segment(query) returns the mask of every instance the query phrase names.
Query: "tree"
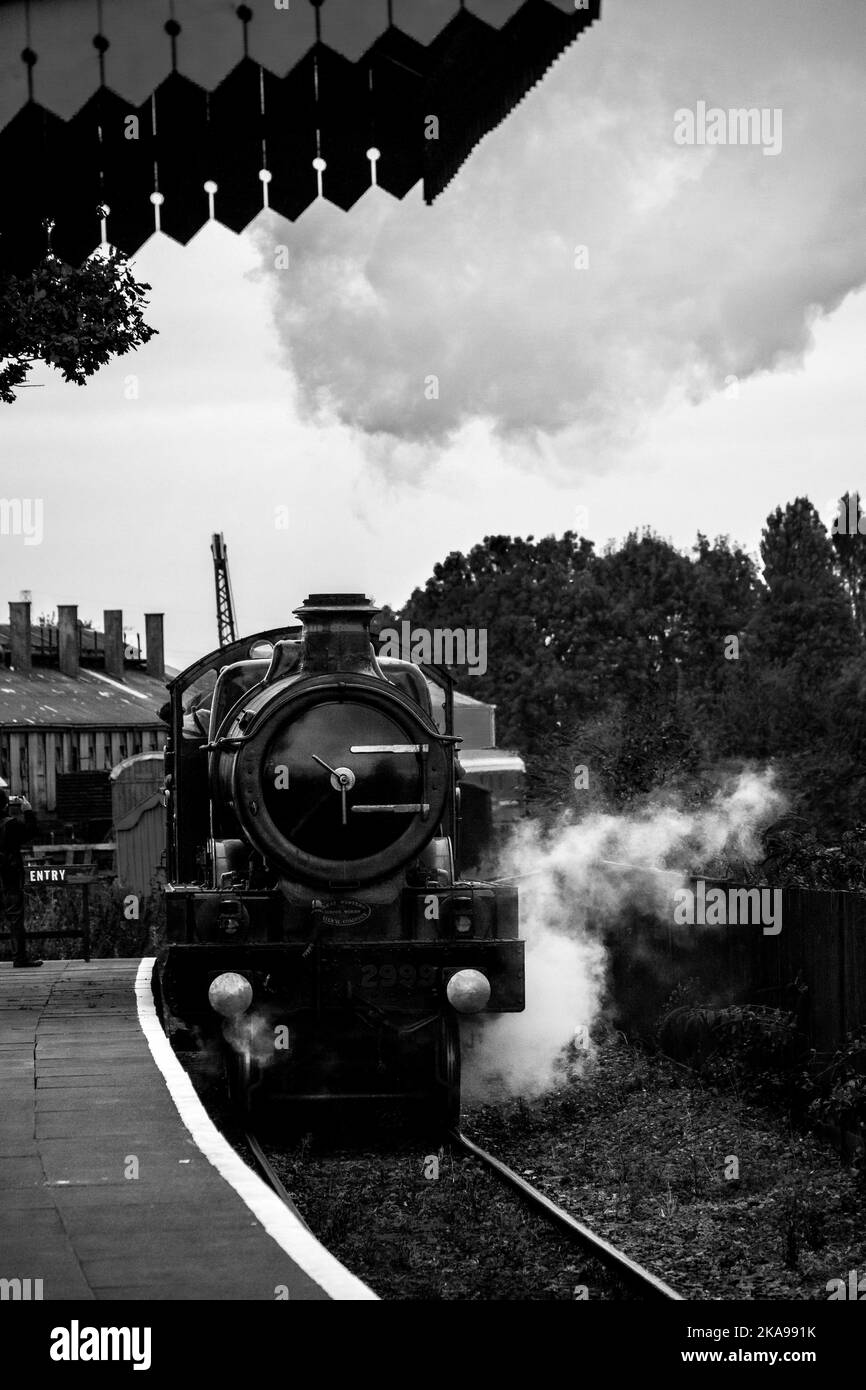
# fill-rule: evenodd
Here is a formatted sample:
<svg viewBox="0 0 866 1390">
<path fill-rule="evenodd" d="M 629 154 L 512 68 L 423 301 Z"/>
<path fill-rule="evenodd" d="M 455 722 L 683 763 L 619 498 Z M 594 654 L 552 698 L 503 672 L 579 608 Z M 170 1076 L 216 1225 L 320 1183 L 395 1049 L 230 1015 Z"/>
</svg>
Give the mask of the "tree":
<svg viewBox="0 0 866 1390">
<path fill-rule="evenodd" d="M 861 513 L 859 493 L 850 494 L 846 492 L 840 502 L 839 515 L 835 518 L 832 529 L 832 543 L 836 557 L 836 568 L 848 598 L 857 628 L 862 638 L 866 635 L 866 520 Z"/>
<path fill-rule="evenodd" d="M 26 276 L 8 275 L 0 279 L 0 401 L 10 404 L 16 401 L 16 391 L 24 385 L 34 363 L 41 360 L 58 369 L 66 380 L 82 386 L 104 363 L 149 341 L 157 331 L 145 323 L 143 317 L 149 285 L 137 283 L 126 260 L 115 250 L 95 252 L 80 268 L 72 268 L 50 253 Z"/>
<path fill-rule="evenodd" d="M 691 580 L 689 559 L 647 528 L 641 535 L 632 531 L 618 549 L 609 545 L 602 559 L 600 581 L 612 600 L 609 623 L 609 661 L 613 658 L 616 688 L 630 703 L 645 702 L 648 696 L 675 701 L 687 627 L 686 613 Z"/>
<path fill-rule="evenodd" d="M 848 663 L 863 649 L 846 593 L 837 572 L 834 549 L 823 523 L 808 498 L 799 498 L 768 516 L 761 543 L 764 584 L 745 638 L 744 658 L 740 664 L 740 751 L 754 756 L 791 755 L 816 747 L 825 734 L 830 689 Z"/>
<path fill-rule="evenodd" d="M 497 704 L 497 722 L 500 742 L 528 748 L 538 747 L 593 695 L 594 675 L 586 657 L 596 616 L 590 595 L 592 587 L 588 571 L 593 552 L 592 544 L 567 531 L 562 538 L 488 536 L 467 555 L 453 551 L 435 570 L 423 589 L 415 589 L 399 616 L 423 628 L 474 628 L 486 632 L 487 670 L 483 675 L 456 675 L 466 693 Z"/>
<path fill-rule="evenodd" d="M 648 530 L 597 556 L 591 543 L 568 532 L 560 538 L 489 536 L 466 555 L 454 551 L 410 598 L 401 616 L 426 627 L 473 627 L 487 630 L 488 672 L 462 682 L 463 690 L 496 704 L 500 740 L 565 766 L 570 752 L 607 711 L 618 732 L 612 744 L 642 751 L 628 755 L 629 767 L 641 759 L 648 772 L 671 755 L 676 741 L 671 731 L 682 691 L 708 689 L 714 699 L 724 661 L 724 637 L 745 627 L 753 607 L 756 578 L 753 563 L 724 537 L 711 544 L 699 535 L 694 561 Z"/>
<path fill-rule="evenodd" d="M 690 688 L 717 692 L 734 662 L 725 657 L 727 639 L 733 636 L 739 637 L 746 629 L 753 615 L 759 589 L 758 578 L 754 561 L 740 547 L 733 545 L 729 537 L 717 537 L 711 546 L 707 537 L 699 532 L 693 551 L 695 558 L 690 567 L 683 646 L 683 658 Z"/>
<path fill-rule="evenodd" d="M 761 543 L 765 585 L 758 602 L 750 634 L 764 662 L 793 667 L 813 675 L 838 671 L 858 644 L 850 606 L 836 569 L 834 547 L 816 510 L 808 498 L 799 498 L 768 516 Z"/>
<path fill-rule="evenodd" d="M 590 543 L 567 532 L 562 538 L 487 537 L 467 554 L 452 552 L 423 587 L 415 590 L 400 616 L 419 626 L 487 628 L 488 671 L 457 682 L 465 692 L 496 704 L 499 741 L 525 755 L 535 806 L 553 809 L 622 805 L 663 785 L 691 793 L 718 767 L 746 758 L 771 759 L 799 811 L 823 828 L 848 825 L 866 793 L 866 716 L 861 716 L 866 688 L 866 645 L 854 621 L 850 592 L 842 582 L 838 553 L 810 502 L 800 498 L 768 518 L 762 541 L 763 583 L 751 558 L 728 538 L 699 535 L 690 555 L 646 529 L 597 555 Z M 586 765 L 590 779 L 579 789 L 574 781 L 575 768 Z"/>
</svg>

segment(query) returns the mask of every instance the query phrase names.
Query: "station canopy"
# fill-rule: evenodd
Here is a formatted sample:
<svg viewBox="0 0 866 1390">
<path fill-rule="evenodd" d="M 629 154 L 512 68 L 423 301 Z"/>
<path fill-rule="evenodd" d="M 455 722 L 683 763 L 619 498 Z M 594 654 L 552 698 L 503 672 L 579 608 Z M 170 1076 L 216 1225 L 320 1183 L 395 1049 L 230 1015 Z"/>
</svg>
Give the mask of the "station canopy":
<svg viewBox="0 0 866 1390">
<path fill-rule="evenodd" d="M 247 6 L 227 0 L 0 0 L 0 163 L 4 185 L 0 211 L 0 269 L 27 271 L 47 250 L 45 223 L 52 223 L 51 250 L 75 266 L 106 240 L 131 256 L 157 228 L 185 245 L 210 217 L 239 233 L 267 206 L 293 221 L 320 195 L 347 211 L 373 183 L 400 199 L 422 179 L 428 204 L 441 193 L 482 137 L 502 121 L 570 43 L 599 16 L 601 0 L 257 0 Z"/>
</svg>

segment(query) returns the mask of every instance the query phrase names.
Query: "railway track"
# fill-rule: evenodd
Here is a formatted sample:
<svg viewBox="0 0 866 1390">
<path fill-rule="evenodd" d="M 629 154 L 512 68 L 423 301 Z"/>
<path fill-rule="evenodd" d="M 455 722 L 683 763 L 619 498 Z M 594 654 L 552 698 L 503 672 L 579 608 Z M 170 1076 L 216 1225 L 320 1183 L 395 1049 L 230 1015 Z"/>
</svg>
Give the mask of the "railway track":
<svg viewBox="0 0 866 1390">
<path fill-rule="evenodd" d="M 498 1179 L 518 1192 L 527 1203 L 569 1239 L 616 1276 L 632 1293 L 649 1300 L 682 1301 L 682 1296 L 623 1252 L 589 1229 L 552 1201 L 515 1171 L 472 1141 L 459 1130 L 454 1130 L 448 1136 L 455 1150 L 479 1162 Z M 263 1175 L 281 1199 L 309 1231 L 310 1229 L 256 1136 L 247 1130 L 243 1136 Z"/>
<path fill-rule="evenodd" d="M 469 1139 L 460 1130 L 453 1130 L 449 1137 L 458 1149 L 469 1154 L 495 1173 L 498 1178 L 518 1191 L 524 1199 L 548 1219 L 619 1275 L 631 1288 L 649 1298 L 682 1301 L 682 1296 L 661 1280 L 638 1264 L 627 1255 L 593 1232 L 552 1201 L 512 1169 Z"/>
<path fill-rule="evenodd" d="M 280 1198 L 305 1228 L 310 1232 L 310 1227 L 303 1217 L 269 1160 L 257 1137 L 249 1131 L 244 1131 L 242 1136 L 252 1153 L 264 1178 Z"/>
</svg>

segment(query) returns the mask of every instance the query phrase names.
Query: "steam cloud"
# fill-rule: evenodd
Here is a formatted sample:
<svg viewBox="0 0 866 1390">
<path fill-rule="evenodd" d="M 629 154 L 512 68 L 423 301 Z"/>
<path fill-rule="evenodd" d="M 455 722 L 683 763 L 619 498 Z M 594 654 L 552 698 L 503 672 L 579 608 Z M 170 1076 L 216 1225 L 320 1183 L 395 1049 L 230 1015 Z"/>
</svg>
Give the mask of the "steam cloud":
<svg viewBox="0 0 866 1390">
<path fill-rule="evenodd" d="M 811 324 L 866 280 L 866 150 L 861 136 L 866 112 L 862 0 L 837 0 L 832 9 L 794 0 L 733 0 L 721 7 L 713 0 L 620 0 L 481 146 L 441 199 L 428 210 L 416 190 L 401 204 L 372 189 L 348 216 L 322 201 L 289 229 L 282 221 L 259 232 L 282 345 L 297 383 L 299 407 L 308 418 L 333 419 L 361 432 L 368 456 L 382 467 L 396 454 L 403 474 L 473 421 L 484 421 L 503 441 L 539 443 L 539 468 L 562 469 L 566 451 L 546 451 L 543 442 L 568 431 L 570 473 L 581 456 L 598 467 L 598 446 L 622 444 L 670 396 L 698 400 L 750 375 L 800 360 L 811 344 Z M 721 107 L 780 108 L 784 117 L 784 144 L 777 158 L 766 159 L 758 147 L 679 147 L 673 142 L 674 111 L 702 100 Z M 273 272 L 275 241 L 291 245 L 291 270 Z M 588 248 L 589 269 L 575 269 L 575 247 Z M 438 378 L 438 400 L 424 395 L 429 377 Z"/>
<path fill-rule="evenodd" d="M 563 825 L 546 839 L 533 822 L 522 823 L 505 854 L 501 875 L 519 877 L 521 934 L 526 938 L 526 1012 L 463 1023 L 464 1093 L 468 1101 L 492 1100 L 505 1095 L 536 1096 L 555 1084 L 561 1051 L 579 1028 L 590 1030 L 605 1001 L 605 954 L 595 930 L 615 926 L 619 916 L 631 908 L 672 920 L 673 894 L 691 868 L 710 873 L 721 858 L 747 862 L 760 856 L 759 831 L 781 814 L 784 802 L 769 772 L 746 771 L 728 782 L 707 804 L 692 810 L 670 804 L 654 804 L 628 815 L 593 813 L 573 824 Z M 604 861 L 675 871 L 668 873 L 631 873 Z"/>
</svg>

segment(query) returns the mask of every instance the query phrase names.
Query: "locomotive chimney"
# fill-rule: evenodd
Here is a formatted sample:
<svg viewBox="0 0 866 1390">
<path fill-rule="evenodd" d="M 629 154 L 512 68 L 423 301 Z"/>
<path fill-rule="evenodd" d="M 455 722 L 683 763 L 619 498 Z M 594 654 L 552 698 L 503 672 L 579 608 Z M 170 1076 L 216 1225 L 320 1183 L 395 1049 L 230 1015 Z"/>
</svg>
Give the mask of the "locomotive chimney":
<svg viewBox="0 0 866 1390">
<path fill-rule="evenodd" d="M 379 609 L 363 594 L 311 594 L 295 612 L 305 625 L 300 670 L 305 675 L 324 674 L 341 671 L 354 671 L 372 675 L 380 674 L 369 632 L 370 622 Z"/>
</svg>

